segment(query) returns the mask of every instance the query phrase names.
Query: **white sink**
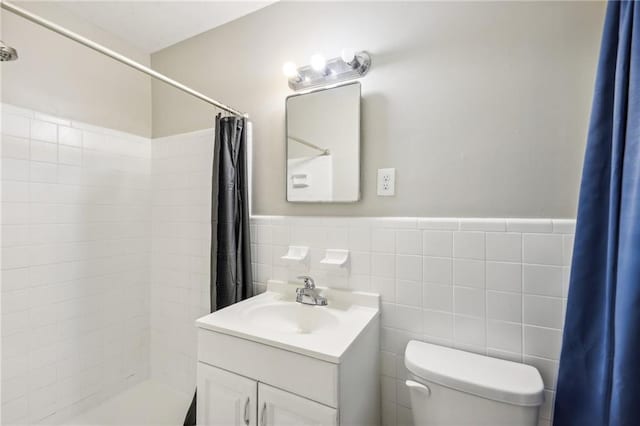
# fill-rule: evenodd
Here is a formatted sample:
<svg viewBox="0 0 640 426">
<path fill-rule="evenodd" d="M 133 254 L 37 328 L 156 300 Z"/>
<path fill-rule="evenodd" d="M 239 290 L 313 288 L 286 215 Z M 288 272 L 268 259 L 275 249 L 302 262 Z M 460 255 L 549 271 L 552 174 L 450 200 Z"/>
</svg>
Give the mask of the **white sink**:
<svg viewBox="0 0 640 426">
<path fill-rule="evenodd" d="M 266 292 L 203 317 L 195 321 L 198 327 L 266 344 L 332 362 L 338 362 L 350 345 L 379 315 L 379 295 L 368 293 L 329 289 L 321 289 L 321 294 L 328 299 L 328 306 L 310 306 L 295 302 L 295 289 L 302 285 L 286 283 L 279 281 L 269 281 Z"/>
<path fill-rule="evenodd" d="M 303 284 L 268 281 L 266 292 L 223 309 L 197 320 L 198 334 L 197 368 L 198 386 L 198 424 L 222 425 L 235 424 L 246 414 L 246 424 L 258 424 L 263 419 L 271 424 L 310 425 L 356 425 L 379 426 L 380 388 L 380 295 L 368 293 L 318 288 L 319 292 L 329 303 L 325 306 L 310 306 L 295 302 L 296 290 Z"/>
<path fill-rule="evenodd" d="M 330 309 L 322 306 L 313 306 L 287 301 L 283 301 L 266 304 L 253 306 L 243 311 L 243 316 L 249 323 L 257 328 L 262 328 L 271 330 L 282 333 L 314 333 L 331 330 L 340 324 L 338 317 L 332 313 Z"/>
</svg>

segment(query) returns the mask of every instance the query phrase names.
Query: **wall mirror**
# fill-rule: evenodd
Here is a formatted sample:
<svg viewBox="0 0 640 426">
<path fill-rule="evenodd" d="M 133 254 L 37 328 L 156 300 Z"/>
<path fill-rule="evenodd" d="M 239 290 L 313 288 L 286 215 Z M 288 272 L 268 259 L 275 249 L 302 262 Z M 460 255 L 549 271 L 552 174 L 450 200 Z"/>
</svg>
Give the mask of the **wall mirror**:
<svg viewBox="0 0 640 426">
<path fill-rule="evenodd" d="M 360 197 L 360 104 L 361 88 L 360 83 L 354 82 L 343 85 L 290 96 L 286 99 L 287 202 L 357 202 Z"/>
</svg>

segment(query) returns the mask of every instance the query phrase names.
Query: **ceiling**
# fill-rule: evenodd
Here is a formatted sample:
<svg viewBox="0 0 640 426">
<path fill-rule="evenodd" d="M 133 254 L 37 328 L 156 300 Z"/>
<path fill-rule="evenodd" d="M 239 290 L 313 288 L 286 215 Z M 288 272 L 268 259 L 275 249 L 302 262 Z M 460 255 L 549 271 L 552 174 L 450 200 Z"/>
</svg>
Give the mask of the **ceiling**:
<svg viewBox="0 0 640 426">
<path fill-rule="evenodd" d="M 167 1 L 61 1 L 57 4 L 85 20 L 119 37 L 147 53 L 152 53 L 176 43 L 241 17 L 271 4 L 278 0 L 252 1 L 233 0 L 219 1 L 187 1 L 183 0 Z"/>
</svg>

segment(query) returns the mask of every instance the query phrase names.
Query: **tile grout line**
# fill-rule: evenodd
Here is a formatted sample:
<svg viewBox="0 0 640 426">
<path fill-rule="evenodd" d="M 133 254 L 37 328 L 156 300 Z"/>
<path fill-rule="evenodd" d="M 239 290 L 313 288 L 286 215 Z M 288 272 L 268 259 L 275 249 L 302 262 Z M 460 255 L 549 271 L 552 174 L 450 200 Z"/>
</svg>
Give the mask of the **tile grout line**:
<svg viewBox="0 0 640 426">
<path fill-rule="evenodd" d="M 522 259 L 520 275 L 521 283 L 520 282 L 521 290 L 521 338 L 521 354 L 520 356 L 521 362 L 524 362 L 525 356 L 525 338 L 524 315 L 524 266 L 524 233 L 521 233 L 521 257 Z"/>
<path fill-rule="evenodd" d="M 488 304 L 486 279 L 487 247 L 487 235 L 486 231 L 483 235 L 484 249 L 484 259 L 485 257 L 484 264 L 484 288 L 483 288 L 485 303 L 484 302 L 485 308 L 485 355 L 489 355 L 488 328 Z"/>
</svg>

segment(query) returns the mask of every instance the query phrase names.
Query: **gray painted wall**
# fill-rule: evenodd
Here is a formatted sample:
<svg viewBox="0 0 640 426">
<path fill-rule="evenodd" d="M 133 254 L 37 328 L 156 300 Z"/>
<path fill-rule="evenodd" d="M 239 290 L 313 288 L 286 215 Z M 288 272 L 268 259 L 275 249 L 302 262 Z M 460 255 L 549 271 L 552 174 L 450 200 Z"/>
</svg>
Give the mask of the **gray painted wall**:
<svg viewBox="0 0 640 426">
<path fill-rule="evenodd" d="M 150 78 L 90 49 L 6 11 L 2 11 L 0 33 L 3 40 L 18 50 L 19 60 L 2 64 L 2 85 L 1 101 L 7 103 L 79 121 L 149 137 L 151 133 L 151 87 Z M 18 2 L 19 6 L 92 39 L 147 65 L 150 60 L 149 55 L 142 53 L 115 36 L 85 22 L 51 2 Z"/>
<path fill-rule="evenodd" d="M 254 214 L 399 216 L 574 217 L 604 10 L 603 2 L 468 3 L 334 3 L 282 2 L 151 55 L 153 67 L 233 106 L 248 112 L 254 123 Z M 373 55 L 373 69 L 362 81 L 363 96 L 363 197 L 360 203 L 343 205 L 298 205 L 285 202 L 285 98 L 290 92 L 280 66 L 289 59 L 305 65 L 316 50 L 329 57 L 338 55 L 342 47 L 363 48 Z M 210 127 L 214 108 L 153 82 L 153 136 L 161 136 Z M 396 197 L 388 198 L 375 196 L 377 167 L 397 167 Z"/>
</svg>

